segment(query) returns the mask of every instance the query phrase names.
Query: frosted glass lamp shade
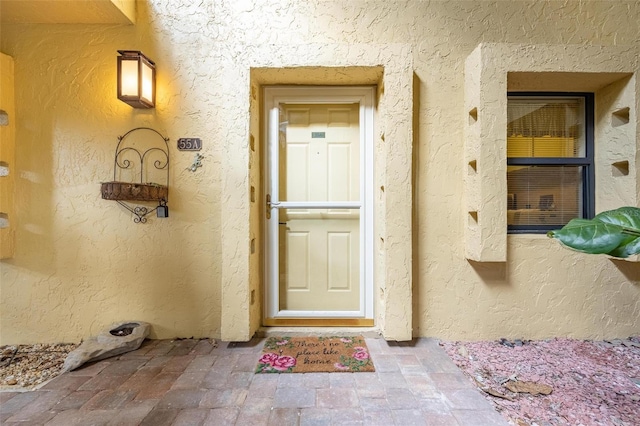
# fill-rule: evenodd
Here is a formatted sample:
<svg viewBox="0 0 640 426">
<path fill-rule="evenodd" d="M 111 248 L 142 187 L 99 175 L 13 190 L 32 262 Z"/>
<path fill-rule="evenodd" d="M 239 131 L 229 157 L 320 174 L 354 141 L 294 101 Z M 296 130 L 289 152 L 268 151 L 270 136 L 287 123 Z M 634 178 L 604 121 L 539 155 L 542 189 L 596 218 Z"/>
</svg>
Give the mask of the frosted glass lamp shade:
<svg viewBox="0 0 640 426">
<path fill-rule="evenodd" d="M 139 51 L 119 50 L 120 55 L 117 59 L 117 70 L 118 98 L 124 102 L 135 108 L 154 108 L 155 104 L 155 63 Z"/>
</svg>

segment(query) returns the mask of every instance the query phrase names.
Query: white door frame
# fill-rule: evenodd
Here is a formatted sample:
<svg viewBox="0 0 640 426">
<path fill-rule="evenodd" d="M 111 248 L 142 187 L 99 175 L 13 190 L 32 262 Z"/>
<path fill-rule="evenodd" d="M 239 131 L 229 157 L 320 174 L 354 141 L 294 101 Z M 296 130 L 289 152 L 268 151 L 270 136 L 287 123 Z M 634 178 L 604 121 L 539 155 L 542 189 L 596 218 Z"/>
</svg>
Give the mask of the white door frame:
<svg viewBox="0 0 640 426">
<path fill-rule="evenodd" d="M 374 318 L 373 299 L 373 183 L 374 147 L 373 134 L 374 104 L 375 88 L 370 86 L 354 87 L 329 87 L 321 86 L 301 87 L 274 86 L 264 88 L 264 134 L 267 140 L 264 156 L 264 190 L 271 197 L 266 206 L 267 212 L 265 222 L 265 270 L 264 317 L 269 318 Z M 346 208 L 357 208 L 361 210 L 360 223 L 360 309 L 356 311 L 307 311 L 279 310 L 278 220 L 277 208 L 303 208 L 307 209 Z M 279 152 L 279 107 L 280 103 L 295 104 L 359 104 L 360 134 L 360 200 L 353 202 L 281 202 L 278 194 Z"/>
</svg>

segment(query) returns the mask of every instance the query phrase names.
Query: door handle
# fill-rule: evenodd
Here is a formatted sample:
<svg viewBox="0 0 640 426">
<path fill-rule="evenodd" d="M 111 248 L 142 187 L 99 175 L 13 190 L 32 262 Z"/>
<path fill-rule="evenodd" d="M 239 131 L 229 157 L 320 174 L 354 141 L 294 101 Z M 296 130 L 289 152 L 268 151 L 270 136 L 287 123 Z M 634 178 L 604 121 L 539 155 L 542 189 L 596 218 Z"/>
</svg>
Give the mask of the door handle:
<svg viewBox="0 0 640 426">
<path fill-rule="evenodd" d="M 266 218 L 269 219 L 271 218 L 271 209 L 278 206 L 281 202 L 272 202 L 271 199 L 271 195 L 267 193 L 266 198 Z"/>
</svg>

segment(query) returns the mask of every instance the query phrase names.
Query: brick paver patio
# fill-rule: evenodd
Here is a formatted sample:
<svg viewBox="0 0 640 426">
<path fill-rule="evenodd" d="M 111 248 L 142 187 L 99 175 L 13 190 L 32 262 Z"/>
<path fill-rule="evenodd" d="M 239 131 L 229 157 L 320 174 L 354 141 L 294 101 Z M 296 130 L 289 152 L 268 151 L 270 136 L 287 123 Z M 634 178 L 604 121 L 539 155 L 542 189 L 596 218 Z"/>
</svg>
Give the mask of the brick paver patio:
<svg viewBox="0 0 640 426">
<path fill-rule="evenodd" d="M 89 365 L 56 378 L 38 390 L 29 392 L 0 392 L 0 420 L 3 424 L 56 425 L 190 425 L 386 425 L 507 425 L 506 421 L 496 412 L 473 385 L 456 367 L 433 339 L 418 339 L 409 343 L 393 343 L 371 338 L 366 339 L 376 369 L 376 373 L 253 374 L 264 340 L 257 338 L 248 343 L 219 343 L 216 348 L 207 340 L 148 340 L 137 351 Z"/>
</svg>

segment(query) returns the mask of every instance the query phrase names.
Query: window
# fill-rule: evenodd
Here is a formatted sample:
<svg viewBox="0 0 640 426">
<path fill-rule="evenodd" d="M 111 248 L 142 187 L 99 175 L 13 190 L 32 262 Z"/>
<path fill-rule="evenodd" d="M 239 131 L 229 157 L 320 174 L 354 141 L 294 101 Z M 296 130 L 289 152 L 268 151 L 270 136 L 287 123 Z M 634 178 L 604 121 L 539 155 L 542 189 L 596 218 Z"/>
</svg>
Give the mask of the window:
<svg viewBox="0 0 640 426">
<path fill-rule="evenodd" d="M 507 113 L 508 117 L 507 132 L 507 223 L 509 233 L 543 233 L 549 230 L 560 228 L 573 218 L 591 218 L 594 214 L 593 126 L 594 122 L 593 93 L 508 93 Z"/>
</svg>

